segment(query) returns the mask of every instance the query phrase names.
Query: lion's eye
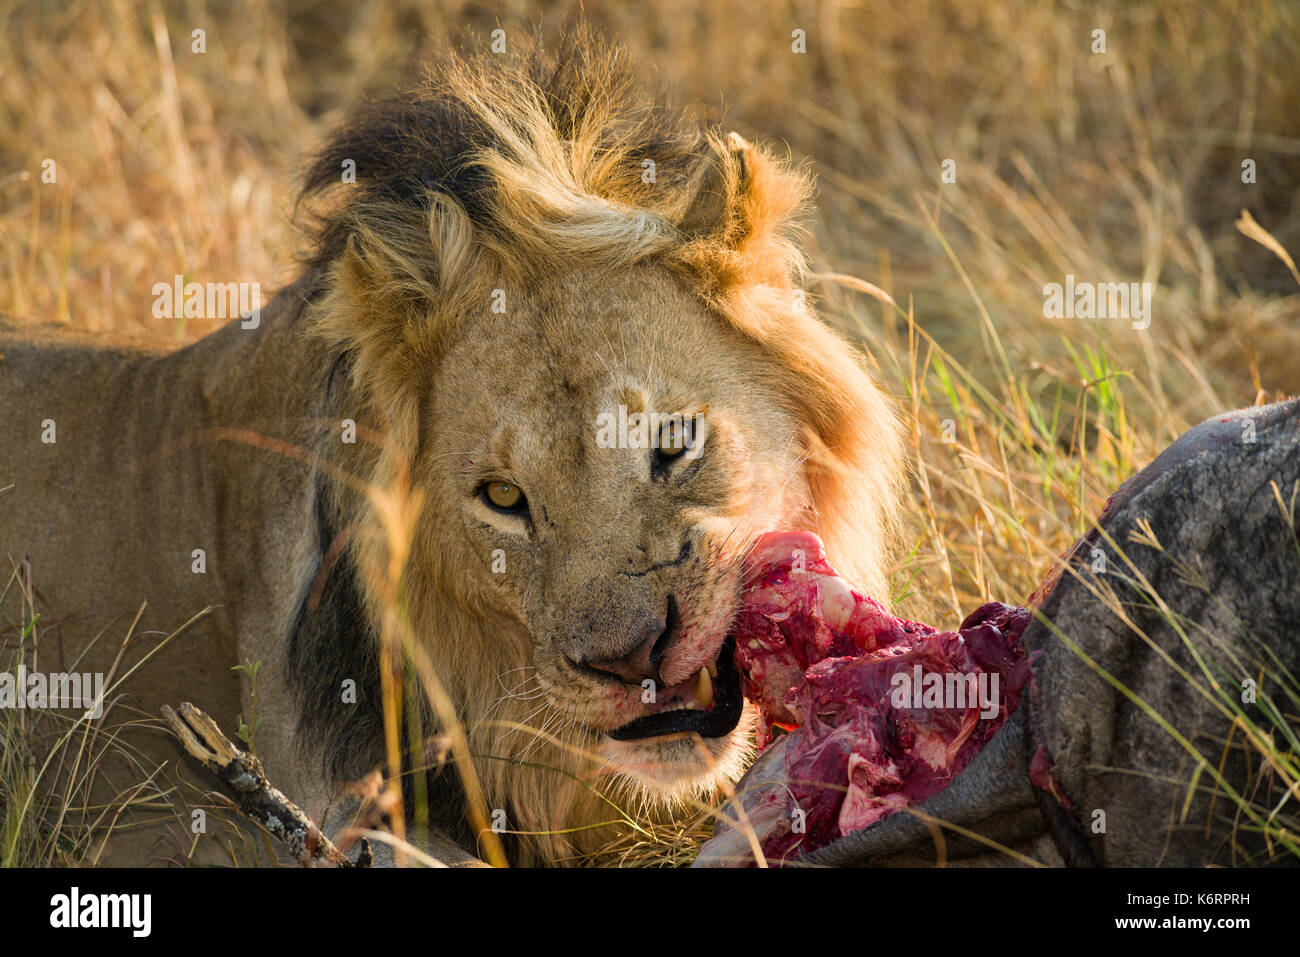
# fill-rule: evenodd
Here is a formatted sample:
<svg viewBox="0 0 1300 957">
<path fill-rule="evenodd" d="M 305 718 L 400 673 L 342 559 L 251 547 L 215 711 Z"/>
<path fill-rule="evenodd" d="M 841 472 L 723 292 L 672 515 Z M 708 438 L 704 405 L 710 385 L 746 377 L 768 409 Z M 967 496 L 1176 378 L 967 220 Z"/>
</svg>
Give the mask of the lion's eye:
<svg viewBox="0 0 1300 957">
<path fill-rule="evenodd" d="M 690 438 L 687 427 L 683 421 L 673 421 L 663 426 L 660 432 L 657 449 L 662 458 L 673 459 L 679 457 L 686 451 L 690 443 Z"/>
<path fill-rule="evenodd" d="M 504 512 L 520 512 L 526 509 L 526 501 L 521 489 L 516 485 L 506 482 L 494 481 L 485 484 L 482 488 L 481 492 L 485 500 L 491 507 Z"/>
</svg>

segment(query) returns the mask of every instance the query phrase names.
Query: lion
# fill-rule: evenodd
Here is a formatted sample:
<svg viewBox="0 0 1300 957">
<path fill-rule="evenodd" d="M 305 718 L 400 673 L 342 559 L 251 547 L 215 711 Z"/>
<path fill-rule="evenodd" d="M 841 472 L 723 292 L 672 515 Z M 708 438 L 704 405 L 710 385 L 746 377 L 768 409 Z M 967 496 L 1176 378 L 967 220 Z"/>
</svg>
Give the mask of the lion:
<svg viewBox="0 0 1300 957">
<path fill-rule="evenodd" d="M 540 42 L 513 57 L 454 54 L 414 89 L 361 109 L 329 139 L 310 165 L 298 204 L 308 243 L 300 276 L 261 310 L 183 348 L 12 324 L 1 329 L 0 554 L 30 570 L 41 618 L 36 632 L 41 662 L 108 672 L 124 634 L 145 602 L 119 673 L 154 648 L 108 712 L 137 716 L 188 699 L 225 725 L 258 715 L 256 749 L 275 785 L 337 827 L 353 782 L 375 769 L 405 768 L 406 793 L 424 795 L 438 859 L 459 864 L 484 853 L 483 814 L 497 820 L 509 862 L 547 865 L 583 859 L 610 837 L 608 800 L 668 820 L 737 779 L 752 755 L 752 718 L 741 700 L 727 642 L 747 550 L 761 532 L 780 527 L 817 532 L 844 574 L 881 598 L 903 471 L 899 418 L 859 351 L 812 312 L 802 240 L 812 192 L 810 173 L 767 148 L 672 108 L 639 83 L 620 48 L 581 28 L 546 53 Z M 124 730 L 156 761 L 181 758 L 167 734 L 132 722 Z M 147 828 L 134 828 L 109 848 L 123 862 L 148 858 Z M 459 758 L 429 762 L 435 741 L 460 742 Z M 256 694 L 234 667 L 258 663 Z M 189 622 L 184 632 L 157 650 L 156 639 Z M 117 782 L 140 770 L 114 766 Z"/>
</svg>

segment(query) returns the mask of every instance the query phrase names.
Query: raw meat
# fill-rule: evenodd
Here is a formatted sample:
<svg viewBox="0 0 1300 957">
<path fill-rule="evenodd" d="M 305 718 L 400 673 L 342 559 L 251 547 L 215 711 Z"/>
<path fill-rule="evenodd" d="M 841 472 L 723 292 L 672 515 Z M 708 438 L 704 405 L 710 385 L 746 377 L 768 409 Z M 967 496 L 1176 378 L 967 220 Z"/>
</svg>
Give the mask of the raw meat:
<svg viewBox="0 0 1300 957">
<path fill-rule="evenodd" d="M 769 533 L 759 540 L 747 564 L 745 602 L 735 630 L 735 660 L 745 695 L 758 706 L 760 754 L 701 854 L 700 864 L 753 864 L 756 857 L 745 826 L 728 825 L 739 804 L 765 858 L 774 864 L 819 847 L 940 791 L 963 769 L 1015 709 L 1031 673 L 1018 639 L 1031 617 L 1028 609 L 989 602 L 970 615 L 956 633 L 893 617 L 880 603 L 851 589 L 828 562 L 821 541 L 813 533 Z"/>
</svg>

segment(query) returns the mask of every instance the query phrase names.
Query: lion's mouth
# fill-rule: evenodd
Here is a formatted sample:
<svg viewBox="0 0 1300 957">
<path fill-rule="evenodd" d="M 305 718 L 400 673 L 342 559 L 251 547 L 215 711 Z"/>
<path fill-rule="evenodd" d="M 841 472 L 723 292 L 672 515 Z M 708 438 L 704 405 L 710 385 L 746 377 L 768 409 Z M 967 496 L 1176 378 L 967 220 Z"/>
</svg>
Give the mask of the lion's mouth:
<svg viewBox="0 0 1300 957">
<path fill-rule="evenodd" d="M 738 725 L 743 709 L 744 700 L 740 688 L 740 677 L 733 663 L 734 636 L 728 635 L 720 651 L 716 664 L 717 674 L 712 680 L 712 701 L 709 707 L 690 707 L 667 709 L 641 717 L 605 733 L 614 740 L 627 741 L 693 732 L 704 738 L 715 738 L 727 735 Z"/>
</svg>

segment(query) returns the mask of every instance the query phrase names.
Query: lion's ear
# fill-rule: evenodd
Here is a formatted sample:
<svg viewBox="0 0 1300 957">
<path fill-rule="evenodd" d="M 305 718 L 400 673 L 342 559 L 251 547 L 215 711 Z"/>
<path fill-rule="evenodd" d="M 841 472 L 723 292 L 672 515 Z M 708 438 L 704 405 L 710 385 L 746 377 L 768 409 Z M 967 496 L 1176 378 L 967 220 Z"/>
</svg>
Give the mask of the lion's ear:
<svg viewBox="0 0 1300 957">
<path fill-rule="evenodd" d="M 741 237 L 731 235 L 737 232 L 739 215 L 743 210 L 744 198 L 749 188 L 753 166 L 753 147 L 737 133 L 731 131 L 723 141 L 712 140 L 710 153 L 702 158 L 686 189 L 688 199 L 685 211 L 674 225 L 689 239 L 710 238 L 719 239 L 731 245 Z"/>
<path fill-rule="evenodd" d="M 802 268 L 803 256 L 793 240 L 813 187 L 806 174 L 760 148 L 753 146 L 737 133 L 730 133 L 724 138 L 710 138 L 711 151 L 694 175 L 684 212 L 676 225 L 691 242 L 714 250 L 715 264 L 737 279 L 788 287 L 790 276 Z"/>
<path fill-rule="evenodd" d="M 811 193 L 811 181 L 803 171 L 753 145 L 734 132 L 725 137 L 710 137 L 710 150 L 690 181 L 682 215 L 674 223 L 687 239 L 682 260 L 693 263 L 703 274 L 712 274 L 715 291 L 730 286 L 763 284 L 787 290 L 804 267 L 804 256 L 796 240 L 800 231 L 798 221 L 804 212 Z"/>
<path fill-rule="evenodd" d="M 438 193 L 427 196 L 428 210 L 412 209 L 406 216 L 387 214 L 372 220 L 358 217 L 332 269 L 330 287 L 334 295 L 328 317 L 322 322 L 335 339 L 365 357 L 367 366 L 396 368 L 392 379 L 427 366 L 438 353 L 452 317 L 487 299 L 483 278 L 496 272 L 483 251 L 476 246 L 469 218 L 457 202 Z"/>
</svg>

